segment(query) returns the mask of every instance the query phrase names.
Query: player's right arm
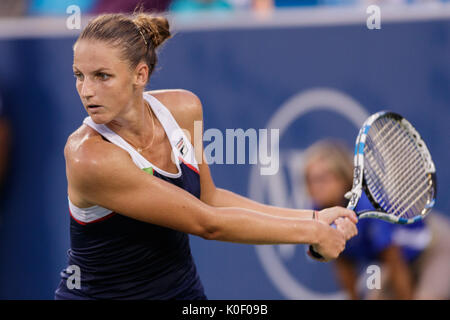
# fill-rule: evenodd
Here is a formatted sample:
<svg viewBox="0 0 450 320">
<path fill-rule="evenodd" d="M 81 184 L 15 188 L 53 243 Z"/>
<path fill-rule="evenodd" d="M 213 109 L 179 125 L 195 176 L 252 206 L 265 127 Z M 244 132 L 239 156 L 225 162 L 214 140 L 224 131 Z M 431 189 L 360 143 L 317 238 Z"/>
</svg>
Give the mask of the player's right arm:
<svg viewBox="0 0 450 320">
<path fill-rule="evenodd" d="M 310 243 L 320 245 L 323 253 L 331 258 L 336 258 L 345 246 L 345 239 L 342 233 L 318 221 L 272 216 L 252 210 L 240 208 L 218 208 L 208 205 L 182 189 L 140 170 L 125 151 L 114 145 L 98 139 L 87 138 L 78 143 L 68 143 L 65 149 L 66 165 L 70 199 L 78 206 L 82 203 L 84 207 L 98 205 L 113 211 L 138 220 L 170 228 L 202 237 L 206 239 L 255 244 L 294 243 Z"/>
</svg>

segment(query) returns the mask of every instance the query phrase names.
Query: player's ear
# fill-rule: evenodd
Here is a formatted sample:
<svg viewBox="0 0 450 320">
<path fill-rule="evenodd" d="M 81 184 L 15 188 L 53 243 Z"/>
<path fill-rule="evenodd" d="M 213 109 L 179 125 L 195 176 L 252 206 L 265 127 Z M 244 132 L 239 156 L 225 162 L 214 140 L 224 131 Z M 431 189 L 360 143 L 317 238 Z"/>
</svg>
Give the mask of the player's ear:
<svg viewBox="0 0 450 320">
<path fill-rule="evenodd" d="M 145 87 L 147 83 L 149 74 L 149 68 L 147 64 L 143 62 L 140 62 L 136 67 L 134 71 L 134 79 L 133 84 L 137 86 L 141 86 Z"/>
</svg>

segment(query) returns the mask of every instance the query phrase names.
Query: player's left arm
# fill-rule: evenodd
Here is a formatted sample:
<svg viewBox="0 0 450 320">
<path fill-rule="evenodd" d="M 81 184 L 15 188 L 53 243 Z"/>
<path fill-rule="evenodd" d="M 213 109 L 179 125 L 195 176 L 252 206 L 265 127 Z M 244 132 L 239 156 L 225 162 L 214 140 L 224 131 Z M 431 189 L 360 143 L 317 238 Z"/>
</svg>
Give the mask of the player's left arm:
<svg viewBox="0 0 450 320">
<path fill-rule="evenodd" d="M 203 151 L 203 113 L 201 101 L 196 95 L 190 92 L 186 92 L 186 104 L 189 105 L 189 120 L 185 123 L 185 128 L 189 131 L 191 138 L 191 142 L 194 147 L 196 159 L 199 167 L 201 190 L 201 200 L 207 204 L 214 207 L 239 207 L 277 216 L 311 219 L 314 216 L 312 210 L 297 210 L 285 208 L 279 208 L 272 206 L 262 204 L 228 190 L 216 187 L 211 175 L 209 167 Z M 196 127 L 193 126 L 196 122 Z M 201 130 L 198 129 L 201 125 Z"/>
</svg>

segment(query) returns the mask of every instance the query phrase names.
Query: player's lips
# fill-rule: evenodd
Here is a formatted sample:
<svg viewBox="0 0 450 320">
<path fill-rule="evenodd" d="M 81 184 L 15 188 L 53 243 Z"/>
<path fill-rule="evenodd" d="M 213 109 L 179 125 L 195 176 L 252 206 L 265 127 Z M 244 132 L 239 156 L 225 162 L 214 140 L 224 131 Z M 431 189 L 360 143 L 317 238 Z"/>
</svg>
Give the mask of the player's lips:
<svg viewBox="0 0 450 320">
<path fill-rule="evenodd" d="M 101 105 L 89 104 L 91 105 L 87 105 L 87 108 L 91 110 L 97 109 L 102 107 Z"/>
</svg>

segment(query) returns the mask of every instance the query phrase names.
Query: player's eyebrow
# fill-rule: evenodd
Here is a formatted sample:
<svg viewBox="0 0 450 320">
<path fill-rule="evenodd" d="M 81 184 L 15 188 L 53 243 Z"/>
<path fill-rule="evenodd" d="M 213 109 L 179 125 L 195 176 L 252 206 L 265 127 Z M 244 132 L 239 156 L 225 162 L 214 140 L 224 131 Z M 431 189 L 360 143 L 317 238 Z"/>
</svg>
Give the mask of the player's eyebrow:
<svg viewBox="0 0 450 320">
<path fill-rule="evenodd" d="M 106 67 L 101 67 L 103 68 L 100 68 L 96 70 L 93 71 L 93 73 L 97 73 L 106 71 L 110 71 L 110 69 Z"/>
<path fill-rule="evenodd" d="M 110 71 L 112 70 L 106 67 L 102 67 L 93 71 L 92 72 L 93 74 L 106 71 Z M 73 65 L 73 69 L 79 71 L 79 70 L 76 65 Z"/>
</svg>

